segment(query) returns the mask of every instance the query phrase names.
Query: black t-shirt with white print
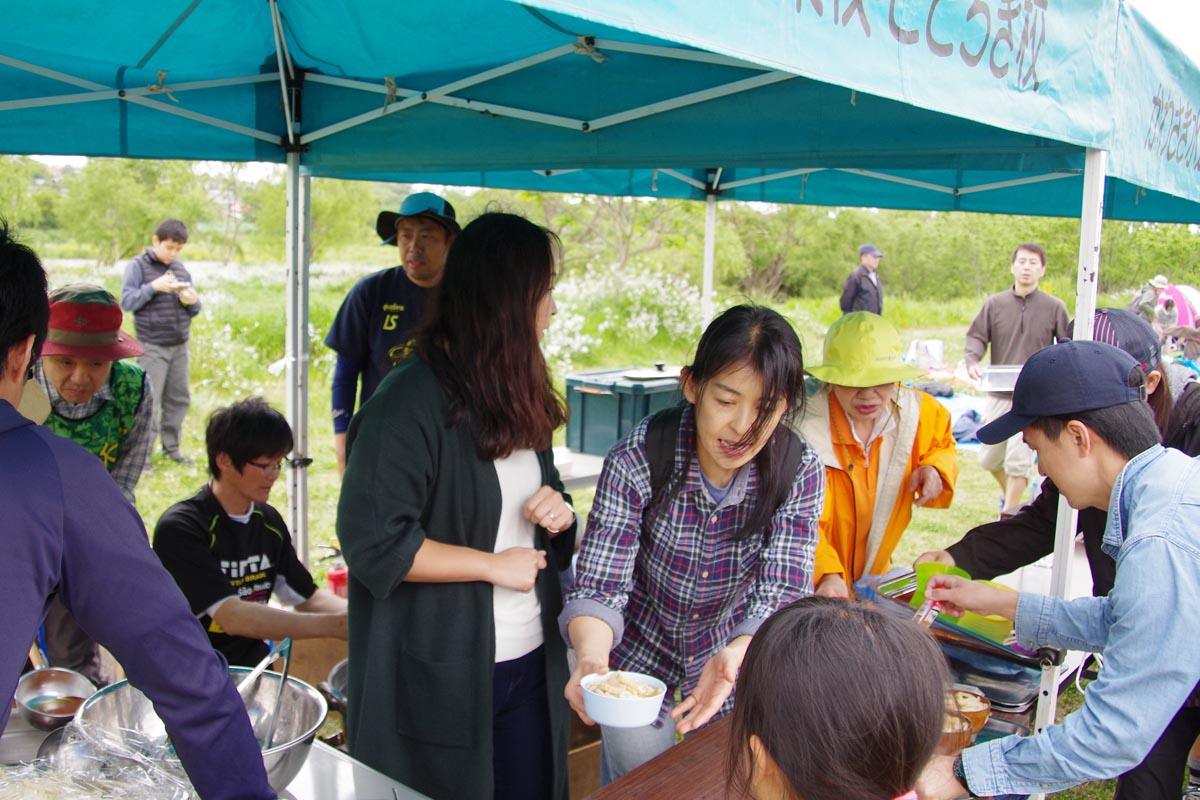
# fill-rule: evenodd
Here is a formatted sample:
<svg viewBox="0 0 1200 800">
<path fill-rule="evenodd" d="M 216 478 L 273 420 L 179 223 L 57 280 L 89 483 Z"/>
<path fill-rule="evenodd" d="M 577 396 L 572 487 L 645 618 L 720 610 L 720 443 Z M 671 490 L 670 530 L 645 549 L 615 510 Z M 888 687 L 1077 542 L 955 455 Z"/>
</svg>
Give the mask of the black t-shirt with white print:
<svg viewBox="0 0 1200 800">
<path fill-rule="evenodd" d="M 253 504 L 248 522 L 242 523 L 230 518 L 224 511 L 208 485 L 200 493 L 169 508 L 157 522 L 153 539 L 153 549 L 182 590 L 192 610 L 207 631 L 213 647 L 224 654 L 230 665 L 253 666 L 267 654 L 268 648 L 262 640 L 226 634 L 207 613 L 213 605 L 226 598 L 236 597 L 244 601 L 266 604 L 274 592 L 284 604 L 295 605 L 311 597 L 317 588 L 310 574 L 296 555 L 288 529 L 279 513 L 270 505 Z"/>
</svg>

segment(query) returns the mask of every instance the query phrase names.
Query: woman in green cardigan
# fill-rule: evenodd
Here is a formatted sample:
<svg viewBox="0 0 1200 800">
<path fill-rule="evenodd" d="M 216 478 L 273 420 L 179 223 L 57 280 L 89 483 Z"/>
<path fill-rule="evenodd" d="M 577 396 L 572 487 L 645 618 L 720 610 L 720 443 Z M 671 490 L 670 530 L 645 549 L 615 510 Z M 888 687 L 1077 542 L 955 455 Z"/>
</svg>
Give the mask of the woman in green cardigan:
<svg viewBox="0 0 1200 800">
<path fill-rule="evenodd" d="M 555 308 L 553 297 L 555 237 L 521 217 L 494 213 L 481 216 L 461 231 L 449 254 L 436 306 L 415 339 L 413 355 L 395 368 L 353 419 L 349 431 L 349 458 L 338 509 L 337 531 L 349 570 L 349 664 L 347 730 L 353 756 L 432 798 L 567 798 L 568 709 L 562 695 L 568 676 L 565 647 L 555 625 L 562 603 L 558 573 L 570 565 L 577 520 L 553 463 L 550 436 L 567 418 L 563 398 L 553 389 L 539 344 Z"/>
</svg>

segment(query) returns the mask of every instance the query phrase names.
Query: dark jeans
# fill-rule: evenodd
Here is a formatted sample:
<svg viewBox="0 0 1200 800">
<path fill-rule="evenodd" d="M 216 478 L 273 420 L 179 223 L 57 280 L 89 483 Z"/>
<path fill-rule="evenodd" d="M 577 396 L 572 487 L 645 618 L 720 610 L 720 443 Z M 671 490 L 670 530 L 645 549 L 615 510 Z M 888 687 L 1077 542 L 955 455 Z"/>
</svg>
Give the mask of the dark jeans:
<svg viewBox="0 0 1200 800">
<path fill-rule="evenodd" d="M 1190 702 L 1177 713 L 1141 764 L 1121 776 L 1118 780 L 1114 800 L 1179 800 L 1190 749 L 1200 733 L 1200 708 Z"/>
<path fill-rule="evenodd" d="M 549 800 L 552 796 L 553 770 L 550 724 L 546 680 L 544 646 L 519 658 L 494 664 L 494 707 L 493 730 L 494 770 L 494 797 L 498 800 Z"/>
</svg>

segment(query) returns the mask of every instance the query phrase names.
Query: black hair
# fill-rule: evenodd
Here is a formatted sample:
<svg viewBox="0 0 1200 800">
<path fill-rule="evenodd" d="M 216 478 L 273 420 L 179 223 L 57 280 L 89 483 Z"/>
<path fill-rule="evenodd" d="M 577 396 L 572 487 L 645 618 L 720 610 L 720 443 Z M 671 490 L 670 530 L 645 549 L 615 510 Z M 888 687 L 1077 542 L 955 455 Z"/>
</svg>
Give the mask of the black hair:
<svg viewBox="0 0 1200 800">
<path fill-rule="evenodd" d="M 155 230 L 154 235 L 159 241 L 171 240 L 182 244 L 188 242 L 188 229 L 185 223 L 180 220 L 172 218 L 168 218 L 160 222 Z"/>
<path fill-rule="evenodd" d="M 284 455 L 292 450 L 294 442 L 292 431 L 285 417 L 260 397 L 251 397 L 215 411 L 208 420 L 206 432 L 206 442 L 209 472 L 212 477 L 218 478 L 220 474 L 215 460 L 219 453 L 227 454 L 239 473 L 248 462 L 264 457 L 273 459 Z"/>
<path fill-rule="evenodd" d="M 38 358 L 47 335 L 50 311 L 48 298 L 46 273 L 36 253 L 28 246 L 18 243 L 11 235 L 6 221 L 0 217 L 0 369 L 6 369 L 13 350 L 33 333 L 34 340 L 30 364 Z"/>
<path fill-rule="evenodd" d="M 553 386 L 540 345 L 536 321 L 538 305 L 554 287 L 557 238 L 552 232 L 514 214 L 486 213 L 473 220 L 453 240 L 433 307 L 416 337 L 415 352 L 428 363 L 446 395 L 452 424 L 467 423 L 480 456 L 489 460 L 508 456 L 515 450 L 549 448 L 553 432 L 567 420 L 566 402 Z"/>
<path fill-rule="evenodd" d="M 1031 426 L 1051 440 L 1058 440 L 1069 421 L 1077 419 L 1125 459 L 1131 459 L 1162 440 L 1151 407 L 1141 399 L 1124 403 L 1093 410 L 1037 419 Z M 1135 368 L 1140 376 L 1140 368 Z M 1166 386 L 1160 391 L 1167 391 Z"/>
<path fill-rule="evenodd" d="M 1019 251 L 1024 250 L 1037 254 L 1040 258 L 1043 266 L 1047 265 L 1046 251 L 1040 244 L 1034 243 L 1021 243 L 1014 249 L 1010 258 L 1010 264 L 1015 261 Z"/>
<path fill-rule="evenodd" d="M 878 609 L 831 598 L 808 597 L 779 610 L 761 626 L 751 642 L 740 671 L 727 760 L 728 787 L 732 796 L 749 797 L 754 768 L 750 739 L 757 736 L 789 785 L 794 800 L 890 800 L 913 789 L 920 772 L 933 754 L 941 735 L 948 671 L 937 643 L 910 619 L 891 616 Z M 847 676 L 854 676 L 853 689 L 847 692 Z"/>
<path fill-rule="evenodd" d="M 692 364 L 684 368 L 684 378 L 694 384 L 698 404 L 710 382 L 727 369 L 748 366 L 762 378 L 763 394 L 759 413 L 739 445 L 752 446 L 760 441 L 766 442 L 754 457 L 758 478 L 755 506 L 744 526 L 732 534 L 735 539 L 745 539 L 765 529 L 776 510 L 762 499 L 783 496 L 780 484 L 794 482 L 795 474 L 783 474 L 782 456 L 786 449 L 773 447 L 770 437 L 790 435 L 785 421 L 802 416 L 806 402 L 803 380 L 804 370 L 801 344 L 790 322 L 776 311 L 762 306 L 746 304 L 729 308 L 710 323 L 700 338 Z M 686 462 L 673 476 L 661 498 L 650 511 L 652 515 L 668 507 L 682 486 L 688 466 Z M 765 428 L 780 404 L 787 410 L 770 436 L 764 438 Z"/>
<path fill-rule="evenodd" d="M 1164 433 L 1163 440 L 1164 446 L 1176 448 L 1193 457 L 1200 455 L 1200 382 L 1190 382 L 1183 389 L 1176 403 L 1170 426 Z"/>
</svg>

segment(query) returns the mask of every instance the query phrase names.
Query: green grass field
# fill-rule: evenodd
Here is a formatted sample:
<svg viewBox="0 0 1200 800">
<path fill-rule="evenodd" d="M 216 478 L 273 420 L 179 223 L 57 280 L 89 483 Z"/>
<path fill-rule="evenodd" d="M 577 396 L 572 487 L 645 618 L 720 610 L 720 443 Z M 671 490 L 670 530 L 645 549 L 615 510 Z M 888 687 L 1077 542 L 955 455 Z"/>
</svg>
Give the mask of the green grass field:
<svg viewBox="0 0 1200 800">
<path fill-rule="evenodd" d="M 238 266 L 225 268 L 190 264 L 205 310 L 194 322 L 191 343 L 192 407 L 185 426 L 184 451 L 196 460 L 196 467 L 184 467 L 154 456 L 152 472 L 143 476 L 137 492 L 137 507 L 150 531 L 165 508 L 197 491 L 207 480 L 203 438 L 205 418 L 216 408 L 251 395 L 260 395 L 282 410 L 284 399 L 285 274 L 281 266 Z M 309 454 L 314 460 L 309 472 L 310 555 L 314 573 L 321 583 L 326 565 L 320 545 L 336 541 L 334 529 L 339 488 L 328 408 L 333 355 L 321 342 L 342 299 L 355 279 L 371 268 L 312 265 L 310 287 L 311 349 Z M 614 327 L 611 320 L 625 318 L 609 310 L 593 311 L 574 324 L 562 298 L 557 323 L 593 332 L 601 341 L 568 356 L 573 369 L 643 365 L 662 360 L 675 364 L 688 363 L 695 336 L 685 324 L 672 321 L 639 338 Z M 996 516 L 999 487 L 979 468 L 972 452 L 961 455 L 961 474 L 952 508 L 944 510 L 917 510 L 896 554 L 896 564 L 908 563 L 921 552 L 953 543 L 967 530 Z M 978 307 L 974 298 L 945 304 L 902 298 L 889 298 L 886 315 L 901 328 L 906 344 L 913 338 L 941 338 L 945 343 L 948 363 L 961 359 L 964 332 Z M 803 341 L 806 363 L 819 363 L 824 330 L 839 316 L 836 298 L 793 300 L 778 306 L 795 323 Z M 52 287 L 80 281 L 99 283 L 119 294 L 121 267 L 98 273 L 89 264 L 48 263 Z M 1058 795 L 1065 798 L 1098 798 L 1111 796 L 1111 789 L 1099 784 Z M 271 501 L 286 513 L 284 481 L 279 482 Z M 576 494 L 576 506 L 585 513 L 591 502 L 590 490 Z M 629 305 L 632 293 L 626 290 L 611 302 Z"/>
</svg>

